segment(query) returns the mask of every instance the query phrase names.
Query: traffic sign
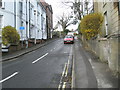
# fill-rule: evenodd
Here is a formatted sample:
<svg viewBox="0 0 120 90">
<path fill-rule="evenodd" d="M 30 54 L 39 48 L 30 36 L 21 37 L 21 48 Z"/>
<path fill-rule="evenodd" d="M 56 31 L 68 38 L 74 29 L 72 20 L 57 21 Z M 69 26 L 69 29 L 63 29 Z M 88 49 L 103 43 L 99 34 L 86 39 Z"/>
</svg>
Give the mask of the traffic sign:
<svg viewBox="0 0 120 90">
<path fill-rule="evenodd" d="M 18 29 L 23 30 L 26 28 L 22 26 Z"/>
</svg>

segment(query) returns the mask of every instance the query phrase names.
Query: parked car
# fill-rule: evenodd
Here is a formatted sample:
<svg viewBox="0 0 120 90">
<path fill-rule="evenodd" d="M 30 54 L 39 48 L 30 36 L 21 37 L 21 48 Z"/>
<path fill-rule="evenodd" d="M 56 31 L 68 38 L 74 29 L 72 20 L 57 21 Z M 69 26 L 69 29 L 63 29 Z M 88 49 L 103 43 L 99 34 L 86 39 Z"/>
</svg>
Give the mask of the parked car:
<svg viewBox="0 0 120 90">
<path fill-rule="evenodd" d="M 64 40 L 64 44 L 71 43 L 73 44 L 74 42 L 74 36 L 70 35 L 66 35 L 68 36 L 65 36 Z"/>
</svg>

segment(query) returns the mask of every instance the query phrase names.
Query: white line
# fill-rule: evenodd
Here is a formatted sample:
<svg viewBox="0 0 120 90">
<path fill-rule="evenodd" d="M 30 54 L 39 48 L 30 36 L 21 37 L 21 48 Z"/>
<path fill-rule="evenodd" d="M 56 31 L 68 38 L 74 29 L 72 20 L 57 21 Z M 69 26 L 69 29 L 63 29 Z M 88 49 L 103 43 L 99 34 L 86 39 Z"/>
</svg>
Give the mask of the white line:
<svg viewBox="0 0 120 90">
<path fill-rule="evenodd" d="M 17 72 L 14 73 L 6 78 L 0 81 L 0 83 L 2 83 L 7 80 L 13 77 L 19 73 Z"/>
<path fill-rule="evenodd" d="M 93 59 L 89 58 L 89 61 L 92 67 L 92 69 L 96 68 L 93 66 L 92 60 Z"/>
<path fill-rule="evenodd" d="M 33 64 L 37 62 L 41 59 L 48 55 L 48 53 L 46 53 L 46 54 L 42 56 L 36 60 L 32 62 Z"/>
<path fill-rule="evenodd" d="M 89 59 L 88 59 L 91 65 L 92 65 L 92 61 L 90 57 Z"/>
<path fill-rule="evenodd" d="M 65 63 L 64 69 L 62 73 L 62 78 L 64 76 L 66 69 L 67 63 Z"/>
</svg>

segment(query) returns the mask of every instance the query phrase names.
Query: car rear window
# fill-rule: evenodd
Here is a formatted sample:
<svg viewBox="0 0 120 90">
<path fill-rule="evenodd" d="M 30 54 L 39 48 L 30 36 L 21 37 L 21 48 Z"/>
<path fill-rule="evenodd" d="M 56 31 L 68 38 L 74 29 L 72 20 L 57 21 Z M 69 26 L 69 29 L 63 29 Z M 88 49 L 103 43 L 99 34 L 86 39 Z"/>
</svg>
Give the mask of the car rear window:
<svg viewBox="0 0 120 90">
<path fill-rule="evenodd" d="M 74 38 L 71 36 L 67 36 L 64 38 Z"/>
</svg>

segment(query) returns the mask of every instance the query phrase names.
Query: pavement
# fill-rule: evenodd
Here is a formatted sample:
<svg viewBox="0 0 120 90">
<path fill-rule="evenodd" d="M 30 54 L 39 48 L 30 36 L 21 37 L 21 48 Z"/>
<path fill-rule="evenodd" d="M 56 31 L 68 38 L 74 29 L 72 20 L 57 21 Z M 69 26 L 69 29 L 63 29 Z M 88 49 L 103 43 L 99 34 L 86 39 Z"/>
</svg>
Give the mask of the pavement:
<svg viewBox="0 0 120 90">
<path fill-rule="evenodd" d="M 58 39 L 52 39 L 50 40 L 49 40 L 44 43 L 40 44 L 36 44 L 35 46 L 28 48 L 17 51 L 6 55 L 2 56 L 2 61 L 7 61 L 21 56 L 31 52 L 40 48 Z"/>
<path fill-rule="evenodd" d="M 73 67 L 72 76 L 72 89 L 81 88 L 99 88 L 97 89 L 106 88 L 114 88 L 114 90 L 115 90 L 115 87 L 118 90 L 118 79 L 109 68 L 107 64 L 105 63 L 100 62 L 99 58 L 96 56 L 91 52 L 84 49 L 81 42 L 79 41 L 81 40 L 75 40 L 75 42 L 73 48 L 74 48 L 73 51 L 73 65 L 72 69 Z"/>
</svg>

